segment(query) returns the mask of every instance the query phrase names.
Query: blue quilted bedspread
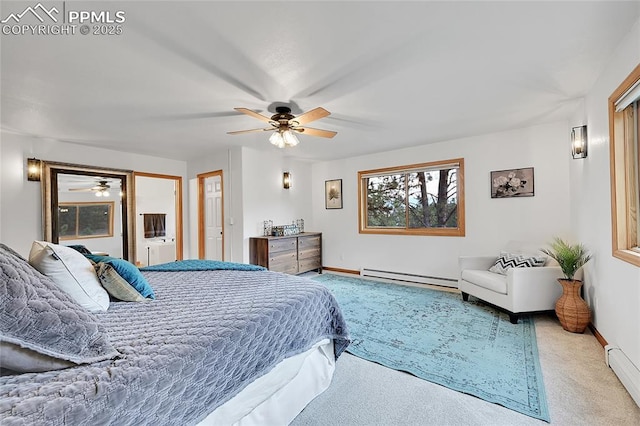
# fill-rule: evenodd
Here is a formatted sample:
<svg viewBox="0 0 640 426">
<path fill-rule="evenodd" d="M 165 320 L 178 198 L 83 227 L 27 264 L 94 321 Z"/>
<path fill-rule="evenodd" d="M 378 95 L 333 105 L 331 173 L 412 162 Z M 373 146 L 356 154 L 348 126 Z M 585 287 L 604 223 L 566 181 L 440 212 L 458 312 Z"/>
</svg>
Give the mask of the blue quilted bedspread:
<svg viewBox="0 0 640 426">
<path fill-rule="evenodd" d="M 27 373 L 0 377 L 0 423 L 4 425 L 45 425 L 52 426 L 75 425 L 192 425 L 198 423 L 217 407 L 229 400 L 255 379 L 267 373 L 283 359 L 305 351 L 324 338 L 333 339 L 336 357 L 350 344 L 346 326 L 337 302 L 326 287 L 309 279 L 263 271 L 209 271 L 183 272 L 143 272 L 156 293 L 156 300 L 141 303 L 112 302 L 107 312 L 96 314 L 108 333 L 111 343 L 122 354 L 121 358 L 44 373 Z"/>
<path fill-rule="evenodd" d="M 196 271 L 219 270 L 255 271 L 267 270 L 264 267 L 256 265 L 208 260 L 194 259 L 190 259 L 149 266 L 141 268 L 142 271 Z"/>
</svg>

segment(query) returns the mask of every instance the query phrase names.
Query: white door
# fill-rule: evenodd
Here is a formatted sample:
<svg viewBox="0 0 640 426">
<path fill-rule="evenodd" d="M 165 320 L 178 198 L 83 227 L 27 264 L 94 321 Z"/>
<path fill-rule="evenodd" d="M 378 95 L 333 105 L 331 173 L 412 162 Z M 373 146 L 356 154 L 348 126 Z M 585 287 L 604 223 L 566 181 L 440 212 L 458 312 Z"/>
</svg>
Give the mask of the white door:
<svg viewBox="0 0 640 426">
<path fill-rule="evenodd" d="M 222 195 L 221 180 L 220 176 L 206 177 L 204 181 L 205 215 L 205 259 L 214 260 L 222 260 L 222 255 L 223 251 L 222 244 L 223 231 L 222 216 Z"/>
</svg>

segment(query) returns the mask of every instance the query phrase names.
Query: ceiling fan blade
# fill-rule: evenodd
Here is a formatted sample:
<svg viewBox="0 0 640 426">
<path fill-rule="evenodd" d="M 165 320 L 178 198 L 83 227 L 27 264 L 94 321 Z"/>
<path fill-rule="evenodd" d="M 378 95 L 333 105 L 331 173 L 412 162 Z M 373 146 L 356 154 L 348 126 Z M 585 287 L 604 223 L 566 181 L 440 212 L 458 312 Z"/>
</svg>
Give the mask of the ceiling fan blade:
<svg viewBox="0 0 640 426">
<path fill-rule="evenodd" d="M 314 109 L 300 115 L 290 120 L 290 122 L 294 122 L 298 125 L 302 125 L 325 117 L 331 114 L 330 112 L 321 107 L 319 107 Z"/>
<path fill-rule="evenodd" d="M 94 188 L 70 188 L 69 191 L 90 191 L 94 190 Z"/>
<path fill-rule="evenodd" d="M 227 134 L 233 135 L 249 133 L 255 132 L 272 131 L 276 129 L 272 128 L 263 128 L 261 129 L 256 129 L 237 131 L 227 132 Z"/>
<path fill-rule="evenodd" d="M 234 108 L 235 110 L 243 113 L 258 119 L 267 123 L 271 123 L 272 122 L 271 118 L 267 117 L 256 112 L 248 109 L 246 108 Z"/>
<path fill-rule="evenodd" d="M 337 133 L 338 132 L 325 130 L 306 127 L 303 127 L 299 128 L 295 128 L 294 130 L 301 133 L 306 135 L 322 137 L 329 138 L 333 138 Z"/>
</svg>

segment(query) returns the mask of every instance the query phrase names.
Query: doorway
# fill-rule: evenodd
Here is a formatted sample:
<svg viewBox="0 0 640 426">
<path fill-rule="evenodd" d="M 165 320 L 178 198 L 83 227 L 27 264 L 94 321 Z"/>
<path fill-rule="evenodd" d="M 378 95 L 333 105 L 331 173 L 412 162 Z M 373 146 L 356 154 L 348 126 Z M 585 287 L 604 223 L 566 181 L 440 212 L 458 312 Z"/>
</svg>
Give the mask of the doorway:
<svg viewBox="0 0 640 426">
<path fill-rule="evenodd" d="M 136 264 L 140 266 L 148 266 L 183 259 L 182 210 L 182 176 L 176 176 L 139 172 L 134 172 L 136 223 Z"/>
<path fill-rule="evenodd" d="M 222 170 L 217 170 L 212 172 L 203 173 L 197 175 L 198 185 L 198 254 L 200 259 L 224 261 L 224 211 L 223 178 Z"/>
</svg>

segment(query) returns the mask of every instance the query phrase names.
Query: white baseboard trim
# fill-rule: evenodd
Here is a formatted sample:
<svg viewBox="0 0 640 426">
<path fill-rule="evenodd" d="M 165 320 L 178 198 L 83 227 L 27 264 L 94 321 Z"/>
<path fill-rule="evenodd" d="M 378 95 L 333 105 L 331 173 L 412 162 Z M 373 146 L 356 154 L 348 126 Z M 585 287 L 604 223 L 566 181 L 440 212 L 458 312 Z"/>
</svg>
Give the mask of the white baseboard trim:
<svg viewBox="0 0 640 426">
<path fill-rule="evenodd" d="M 639 407 L 640 407 L 640 371 L 624 353 L 621 349 L 612 345 L 607 345 L 605 348 L 606 363 L 614 372 Z"/>
</svg>

